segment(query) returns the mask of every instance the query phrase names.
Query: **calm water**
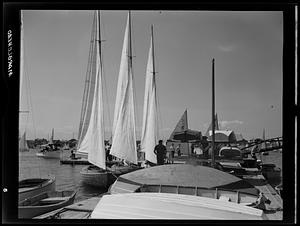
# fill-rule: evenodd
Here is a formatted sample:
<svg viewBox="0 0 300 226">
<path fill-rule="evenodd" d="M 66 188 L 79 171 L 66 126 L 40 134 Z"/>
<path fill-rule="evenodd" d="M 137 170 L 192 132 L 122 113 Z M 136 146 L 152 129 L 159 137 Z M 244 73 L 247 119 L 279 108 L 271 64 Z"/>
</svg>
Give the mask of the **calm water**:
<svg viewBox="0 0 300 226">
<path fill-rule="evenodd" d="M 77 165 L 61 164 L 59 159 L 46 159 L 36 156 L 37 150 L 32 149 L 28 152 L 19 152 L 19 181 L 26 178 L 39 177 L 47 177 L 50 175 L 55 176 L 56 180 L 56 190 L 78 190 L 75 198 L 75 202 L 95 196 L 99 195 L 107 191 L 92 187 L 82 184 L 81 179 L 80 171 L 86 165 Z M 70 150 L 64 150 L 62 154 L 63 157 L 70 157 Z"/>
<path fill-rule="evenodd" d="M 60 159 L 46 159 L 39 157 L 35 155 L 38 150 L 31 149 L 29 152 L 20 152 L 19 159 L 19 180 L 27 178 L 38 177 L 46 177 L 49 175 L 55 176 L 56 180 L 56 190 L 72 190 L 77 189 L 77 194 L 75 200 L 75 202 L 95 196 L 99 195 L 107 191 L 92 187 L 82 184 L 81 179 L 80 170 L 86 166 L 82 165 L 78 165 L 60 164 Z M 273 152 L 269 152 L 269 155 L 266 156 L 262 155 L 257 157 L 263 161 L 263 163 L 273 163 L 278 167 L 282 169 L 282 154 L 278 150 Z M 62 157 L 66 157 L 70 156 L 70 150 L 66 150 L 62 152 Z"/>
</svg>

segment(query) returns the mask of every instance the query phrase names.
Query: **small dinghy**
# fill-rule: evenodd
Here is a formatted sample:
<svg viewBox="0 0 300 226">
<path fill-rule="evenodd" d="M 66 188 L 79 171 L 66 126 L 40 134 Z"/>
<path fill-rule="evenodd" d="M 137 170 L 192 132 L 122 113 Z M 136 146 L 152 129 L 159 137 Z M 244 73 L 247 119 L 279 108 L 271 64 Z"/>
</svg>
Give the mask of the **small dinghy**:
<svg viewBox="0 0 300 226">
<path fill-rule="evenodd" d="M 23 201 L 19 202 L 18 211 L 18 217 L 21 218 L 27 218 L 31 219 L 32 218 L 57 209 L 73 204 L 75 198 L 76 192 L 77 191 L 52 191 L 50 192 L 44 192 L 35 196 L 28 198 Z"/>
<path fill-rule="evenodd" d="M 55 177 L 51 178 L 30 178 L 19 181 L 19 186 L 18 190 L 19 196 L 18 201 L 20 202 L 26 199 L 44 192 L 48 192 L 56 190 L 55 189 Z"/>
</svg>

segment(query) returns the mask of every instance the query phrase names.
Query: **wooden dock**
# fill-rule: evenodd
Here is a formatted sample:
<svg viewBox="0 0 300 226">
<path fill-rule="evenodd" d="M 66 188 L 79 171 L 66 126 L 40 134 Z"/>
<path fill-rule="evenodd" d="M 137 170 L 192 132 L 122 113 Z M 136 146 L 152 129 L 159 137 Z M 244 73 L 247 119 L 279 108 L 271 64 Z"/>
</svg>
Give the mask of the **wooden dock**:
<svg viewBox="0 0 300 226">
<path fill-rule="evenodd" d="M 61 164 L 65 164 L 78 165 L 92 165 L 87 161 L 89 160 L 82 158 L 78 159 L 74 159 L 69 158 L 65 159 L 61 159 L 60 162 Z"/>
</svg>

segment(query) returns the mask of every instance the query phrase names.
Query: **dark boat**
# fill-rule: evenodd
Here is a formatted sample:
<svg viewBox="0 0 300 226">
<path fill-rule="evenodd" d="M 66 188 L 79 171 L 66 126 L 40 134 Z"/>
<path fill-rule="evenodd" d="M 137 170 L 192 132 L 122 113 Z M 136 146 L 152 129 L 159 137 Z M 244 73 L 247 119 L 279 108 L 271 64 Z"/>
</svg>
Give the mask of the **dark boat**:
<svg viewBox="0 0 300 226">
<path fill-rule="evenodd" d="M 39 194 L 43 192 L 54 191 L 55 189 L 55 179 L 54 177 L 52 178 L 30 178 L 19 181 L 19 187 L 18 191 L 19 195 L 18 201 L 20 202 L 26 199 Z"/>
<path fill-rule="evenodd" d="M 34 217 L 66 206 L 69 205 L 73 204 L 75 198 L 76 192 L 74 191 L 53 191 L 49 192 L 44 192 L 32 197 L 26 199 L 21 202 L 19 202 L 18 211 L 18 217 L 21 218 L 28 218 L 30 219 Z"/>
</svg>

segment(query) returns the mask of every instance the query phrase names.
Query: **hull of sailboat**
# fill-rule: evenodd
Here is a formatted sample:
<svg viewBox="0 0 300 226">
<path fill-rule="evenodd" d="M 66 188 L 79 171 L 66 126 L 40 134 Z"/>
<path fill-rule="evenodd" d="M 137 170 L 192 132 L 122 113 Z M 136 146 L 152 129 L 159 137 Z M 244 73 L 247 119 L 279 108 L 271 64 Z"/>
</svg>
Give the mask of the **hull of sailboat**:
<svg viewBox="0 0 300 226">
<path fill-rule="evenodd" d="M 135 171 L 142 168 L 136 166 L 127 165 L 129 166 L 117 165 L 112 165 L 111 167 L 107 167 L 107 170 L 104 170 L 92 165 L 83 168 L 80 173 L 82 178 L 82 182 L 87 185 L 88 185 L 101 188 L 107 188 L 114 183 L 118 176 Z"/>
<path fill-rule="evenodd" d="M 109 172 L 105 170 L 100 169 L 92 166 L 87 166 L 83 168 L 82 169 L 80 172 L 82 180 L 82 184 L 83 183 L 87 185 L 102 188 L 106 188 L 108 185 L 108 176 Z"/>
<path fill-rule="evenodd" d="M 19 196 L 18 200 L 19 202 L 31 197 L 39 194 L 43 192 L 54 191 L 55 189 L 55 178 L 46 178 L 48 179 L 42 178 L 31 178 L 29 179 L 21 180 L 19 183 L 19 188 L 18 190 Z"/>
<path fill-rule="evenodd" d="M 38 152 L 37 151 L 36 156 L 45 158 L 54 159 L 59 159 L 61 155 L 61 150 L 57 150 L 59 151 L 42 152 Z"/>
</svg>

